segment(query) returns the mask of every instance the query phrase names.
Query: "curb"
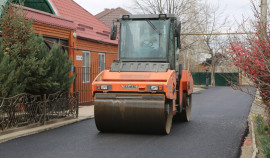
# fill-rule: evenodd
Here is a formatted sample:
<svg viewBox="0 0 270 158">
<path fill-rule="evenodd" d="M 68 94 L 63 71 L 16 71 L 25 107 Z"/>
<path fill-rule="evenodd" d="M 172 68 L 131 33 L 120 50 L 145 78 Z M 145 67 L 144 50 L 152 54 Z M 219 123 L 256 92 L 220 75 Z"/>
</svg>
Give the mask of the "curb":
<svg viewBox="0 0 270 158">
<path fill-rule="evenodd" d="M 5 135 L 0 136 L 0 143 L 6 142 L 10 140 L 25 136 L 32 135 L 37 133 L 46 131 L 60 127 L 71 124 L 82 121 L 88 119 L 94 118 L 94 115 L 90 115 L 92 116 L 82 117 L 81 117 L 64 121 L 61 121 L 54 123 L 46 125 L 40 126 L 33 128 L 21 130 L 16 131 L 8 134 L 3 134 Z"/>
<path fill-rule="evenodd" d="M 253 151 L 252 158 L 255 158 L 258 152 L 258 150 L 256 146 L 255 136 L 254 129 L 253 121 L 251 121 L 252 135 L 253 149 Z"/>
</svg>

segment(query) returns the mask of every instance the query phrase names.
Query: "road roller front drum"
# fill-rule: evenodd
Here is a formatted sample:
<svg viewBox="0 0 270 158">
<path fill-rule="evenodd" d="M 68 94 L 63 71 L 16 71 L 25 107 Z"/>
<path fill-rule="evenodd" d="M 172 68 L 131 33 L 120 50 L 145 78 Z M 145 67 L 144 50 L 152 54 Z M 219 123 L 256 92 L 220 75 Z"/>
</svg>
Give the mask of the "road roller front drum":
<svg viewBox="0 0 270 158">
<path fill-rule="evenodd" d="M 142 133 L 146 133 L 169 134 L 171 129 L 173 114 L 173 108 L 171 103 L 164 100 L 166 99 L 132 99 L 134 96 L 128 98 L 127 94 L 125 97 L 118 97 L 121 95 L 109 95 L 100 99 L 96 97 L 94 101 L 95 106 L 94 110 L 95 118 L 95 122 L 98 130 L 102 132 L 121 132 Z M 134 95 L 135 97 L 140 98 L 140 96 Z M 143 98 L 151 98 L 152 96 L 148 97 Z M 157 96 L 153 96 L 157 98 Z"/>
</svg>

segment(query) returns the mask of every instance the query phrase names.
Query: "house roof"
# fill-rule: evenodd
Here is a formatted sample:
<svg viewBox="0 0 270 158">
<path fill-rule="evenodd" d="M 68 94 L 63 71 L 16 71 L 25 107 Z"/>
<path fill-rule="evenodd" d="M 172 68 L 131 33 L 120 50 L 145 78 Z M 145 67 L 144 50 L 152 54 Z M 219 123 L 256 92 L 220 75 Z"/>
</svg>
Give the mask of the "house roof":
<svg viewBox="0 0 270 158">
<path fill-rule="evenodd" d="M 113 11 L 112 10 L 112 9 L 105 8 L 104 11 L 101 12 L 95 15 L 98 19 L 99 19 L 104 16 Z"/>
<path fill-rule="evenodd" d="M 23 7 L 23 9 L 26 13 L 26 17 L 35 21 L 51 25 L 56 26 L 57 26 L 74 30 L 76 29 L 76 27 L 73 21 L 69 19 L 65 18 L 55 15 L 47 13 L 42 11 L 38 11 L 38 10 L 26 7 Z"/>
<path fill-rule="evenodd" d="M 74 21 L 76 28 L 76 30 L 77 36 L 83 38 L 100 42 L 105 43 L 113 44 L 117 45 L 119 41 L 115 40 L 110 40 L 110 28 L 102 22 L 75 2 L 72 0 L 50 0 L 51 4 L 57 15 L 68 18 Z"/>
<path fill-rule="evenodd" d="M 112 26 L 111 25 L 115 19 L 120 18 L 120 15 L 131 15 L 131 13 L 120 7 L 116 8 L 108 9 L 105 9 L 105 10 L 101 12 L 96 15 L 95 14 L 96 18 L 97 18 L 103 22 L 108 26 Z"/>
</svg>

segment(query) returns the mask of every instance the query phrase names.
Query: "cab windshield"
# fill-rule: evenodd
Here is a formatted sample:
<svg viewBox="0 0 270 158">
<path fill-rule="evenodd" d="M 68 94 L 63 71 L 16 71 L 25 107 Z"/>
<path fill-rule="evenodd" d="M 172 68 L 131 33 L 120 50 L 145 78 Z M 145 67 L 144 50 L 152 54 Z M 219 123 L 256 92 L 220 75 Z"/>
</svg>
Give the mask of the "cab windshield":
<svg viewBox="0 0 270 158">
<path fill-rule="evenodd" d="M 141 21 L 137 20 L 123 20 L 121 26 L 121 33 L 120 54 L 120 58 L 123 59 L 145 59 L 149 58 L 154 59 L 166 59 L 167 53 L 167 49 L 168 45 L 166 43 L 168 35 L 169 20 L 145 20 Z"/>
</svg>

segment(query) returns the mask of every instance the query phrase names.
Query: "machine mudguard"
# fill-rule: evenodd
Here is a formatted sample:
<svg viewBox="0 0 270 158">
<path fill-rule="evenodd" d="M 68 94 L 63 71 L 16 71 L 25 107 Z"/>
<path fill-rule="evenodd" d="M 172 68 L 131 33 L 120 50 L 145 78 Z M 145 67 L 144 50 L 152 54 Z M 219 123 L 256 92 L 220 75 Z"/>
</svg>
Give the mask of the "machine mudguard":
<svg viewBox="0 0 270 158">
<path fill-rule="evenodd" d="M 191 74 L 190 71 L 186 70 L 182 70 L 182 76 L 180 82 L 180 86 L 181 86 L 183 91 L 186 91 L 188 95 L 192 94 L 193 90 L 193 79 Z"/>
<path fill-rule="evenodd" d="M 180 86 L 179 87 L 178 98 L 179 96 L 178 100 L 179 100 L 178 104 L 180 105 L 180 109 L 182 109 L 182 104 L 183 96 L 184 92 L 186 92 L 188 96 L 189 95 L 193 93 L 193 79 L 191 74 L 190 71 L 186 70 L 182 70 L 180 83 L 179 84 Z"/>
</svg>

